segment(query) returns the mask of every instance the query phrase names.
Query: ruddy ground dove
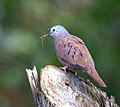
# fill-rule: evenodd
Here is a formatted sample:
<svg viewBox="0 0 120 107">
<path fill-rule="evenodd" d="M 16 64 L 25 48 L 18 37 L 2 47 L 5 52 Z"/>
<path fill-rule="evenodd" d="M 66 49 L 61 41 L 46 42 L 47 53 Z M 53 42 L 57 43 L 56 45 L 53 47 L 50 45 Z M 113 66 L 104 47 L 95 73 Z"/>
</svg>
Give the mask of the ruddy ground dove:
<svg viewBox="0 0 120 107">
<path fill-rule="evenodd" d="M 50 37 L 51 35 L 54 39 L 54 45 L 56 52 L 56 54 L 59 60 L 65 67 L 65 68 L 70 67 L 74 68 L 78 70 L 81 70 L 85 72 L 91 76 L 97 83 L 99 83 L 100 86 L 105 87 L 107 86 L 105 84 L 98 74 L 95 68 L 95 65 L 93 60 L 86 46 L 85 47 L 85 43 L 81 39 L 76 36 L 70 34 L 64 27 L 60 25 L 55 25 L 57 26 L 53 26 L 50 30 Z"/>
</svg>

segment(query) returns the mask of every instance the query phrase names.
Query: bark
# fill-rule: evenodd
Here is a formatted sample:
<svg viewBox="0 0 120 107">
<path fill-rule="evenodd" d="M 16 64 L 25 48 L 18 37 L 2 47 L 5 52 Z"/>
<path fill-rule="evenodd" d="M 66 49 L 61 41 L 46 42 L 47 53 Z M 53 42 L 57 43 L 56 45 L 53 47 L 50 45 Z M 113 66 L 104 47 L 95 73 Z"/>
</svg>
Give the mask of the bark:
<svg viewBox="0 0 120 107">
<path fill-rule="evenodd" d="M 30 84 L 34 84 L 35 85 L 30 85 L 33 93 L 35 105 L 37 107 L 118 107 L 118 106 L 115 101 L 114 97 L 110 96 L 112 97 L 109 98 L 106 93 L 102 91 L 91 83 L 90 81 L 87 81 L 79 77 L 77 77 L 72 73 L 68 71 L 67 73 L 54 66 L 50 65 L 49 65 L 42 69 L 41 68 L 40 76 L 40 80 L 41 92 L 38 88 L 38 78 L 36 75 L 36 73 L 32 73 L 32 72 L 36 70 L 32 69 L 34 70 L 29 70 L 27 69 L 27 74 L 29 71 L 29 74 L 28 75 Z M 30 74 L 31 74 L 33 75 L 31 76 Z M 34 80 L 33 78 L 34 76 Z M 35 77 L 34 75 L 35 74 Z"/>
</svg>

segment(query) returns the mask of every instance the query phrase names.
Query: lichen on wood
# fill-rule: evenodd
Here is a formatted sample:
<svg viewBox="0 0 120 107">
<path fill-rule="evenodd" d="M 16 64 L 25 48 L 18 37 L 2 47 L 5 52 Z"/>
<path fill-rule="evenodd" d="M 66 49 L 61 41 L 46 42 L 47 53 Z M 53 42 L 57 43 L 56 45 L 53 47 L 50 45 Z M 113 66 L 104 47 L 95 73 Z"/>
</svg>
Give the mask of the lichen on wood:
<svg viewBox="0 0 120 107">
<path fill-rule="evenodd" d="M 52 65 L 49 65 L 41 69 L 40 76 L 40 81 L 41 91 L 38 92 L 39 94 L 37 97 L 39 97 L 41 103 L 38 104 L 42 104 L 44 101 L 44 104 L 48 104 L 45 106 L 38 106 L 41 107 L 118 107 L 118 106 L 115 102 L 114 96 L 113 98 L 111 95 L 110 99 L 104 91 L 102 91 L 91 83 L 90 81 L 87 81 L 81 78 L 76 76 L 72 73 L 68 71 L 67 73 L 66 73 L 58 68 Z M 43 98 L 45 99 L 40 99 Z M 39 93 L 43 93 L 41 94 Z"/>
</svg>

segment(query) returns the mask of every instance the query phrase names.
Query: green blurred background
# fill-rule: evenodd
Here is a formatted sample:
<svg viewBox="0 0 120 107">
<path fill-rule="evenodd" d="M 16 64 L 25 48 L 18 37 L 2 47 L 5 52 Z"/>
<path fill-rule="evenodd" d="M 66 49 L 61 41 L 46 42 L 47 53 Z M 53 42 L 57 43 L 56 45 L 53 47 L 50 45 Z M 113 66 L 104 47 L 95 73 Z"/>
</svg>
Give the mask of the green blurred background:
<svg viewBox="0 0 120 107">
<path fill-rule="evenodd" d="M 53 46 L 53 39 L 49 37 L 49 38 L 45 39 L 44 44 L 44 48 L 42 48 L 41 43 L 38 37 L 43 34 L 48 33 L 48 28 L 49 28 L 57 24 L 61 24 L 72 34 L 77 35 L 84 40 L 92 55 L 95 61 L 97 69 L 102 78 L 107 84 L 107 88 L 100 88 L 105 91 L 106 91 L 109 96 L 113 95 L 116 99 L 116 101 L 120 106 L 120 0 L 0 0 L 0 107 L 32 107 L 34 106 L 32 94 L 30 88 L 25 70 L 25 68 L 31 68 L 35 65 L 39 71 L 41 67 L 43 67 L 49 64 L 53 64 L 57 66 L 62 66 L 56 57 L 55 52 Z M 85 78 L 90 80 L 99 87 L 89 76 L 85 75 L 80 72 L 79 75 Z"/>
</svg>

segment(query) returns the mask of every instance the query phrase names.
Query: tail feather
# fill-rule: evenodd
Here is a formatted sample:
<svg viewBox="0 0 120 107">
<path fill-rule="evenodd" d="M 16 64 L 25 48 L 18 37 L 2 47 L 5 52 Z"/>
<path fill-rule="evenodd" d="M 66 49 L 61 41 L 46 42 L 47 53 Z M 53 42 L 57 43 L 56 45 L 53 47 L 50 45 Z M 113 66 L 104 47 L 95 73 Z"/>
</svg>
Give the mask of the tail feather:
<svg viewBox="0 0 120 107">
<path fill-rule="evenodd" d="M 100 77 L 96 70 L 96 69 L 91 70 L 90 68 L 91 71 L 88 70 L 87 72 L 99 85 L 103 87 L 106 87 L 106 85 L 102 79 Z"/>
</svg>

